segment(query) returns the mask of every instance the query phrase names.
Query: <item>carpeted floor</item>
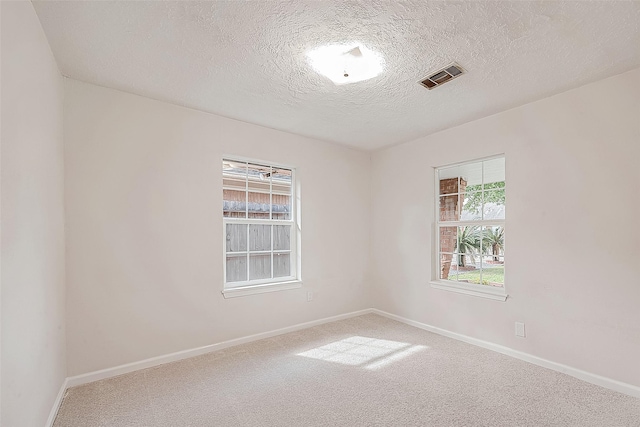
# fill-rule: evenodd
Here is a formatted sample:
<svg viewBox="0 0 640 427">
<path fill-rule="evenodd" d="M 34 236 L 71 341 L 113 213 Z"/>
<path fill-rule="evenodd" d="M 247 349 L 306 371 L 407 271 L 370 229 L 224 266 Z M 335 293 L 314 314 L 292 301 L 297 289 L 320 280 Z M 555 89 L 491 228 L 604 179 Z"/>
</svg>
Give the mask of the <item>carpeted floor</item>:
<svg viewBox="0 0 640 427">
<path fill-rule="evenodd" d="M 573 426 L 587 427 L 640 426 L 640 400 L 494 352 L 434 334 L 379 316 L 371 314 L 324 325 L 69 389 L 55 422 L 55 427 L 194 426 Z"/>
</svg>

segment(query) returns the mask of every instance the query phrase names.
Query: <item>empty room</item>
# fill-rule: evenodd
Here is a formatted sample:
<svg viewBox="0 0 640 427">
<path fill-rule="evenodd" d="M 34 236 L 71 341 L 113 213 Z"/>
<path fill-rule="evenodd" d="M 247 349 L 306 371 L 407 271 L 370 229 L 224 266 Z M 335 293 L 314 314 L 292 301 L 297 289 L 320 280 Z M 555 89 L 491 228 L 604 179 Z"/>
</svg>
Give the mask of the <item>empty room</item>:
<svg viewBox="0 0 640 427">
<path fill-rule="evenodd" d="M 0 1 L 1 194 L 0 313 L 0 423 L 2 427 L 419 426 L 509 426 L 640 427 L 640 1 L 341 1 L 271 0 L 249 1 L 4 1 Z"/>
</svg>

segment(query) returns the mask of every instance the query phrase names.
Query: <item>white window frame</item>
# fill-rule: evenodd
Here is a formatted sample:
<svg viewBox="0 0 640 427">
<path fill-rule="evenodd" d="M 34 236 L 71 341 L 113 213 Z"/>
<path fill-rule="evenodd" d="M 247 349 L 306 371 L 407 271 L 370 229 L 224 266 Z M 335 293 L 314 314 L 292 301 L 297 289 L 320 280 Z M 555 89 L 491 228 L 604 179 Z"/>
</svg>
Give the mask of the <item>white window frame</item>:
<svg viewBox="0 0 640 427">
<path fill-rule="evenodd" d="M 434 245 L 435 249 L 433 259 L 432 277 L 430 284 L 432 288 L 485 298 L 504 302 L 508 297 L 506 289 L 506 267 L 505 270 L 505 279 L 502 287 L 490 287 L 480 284 L 464 283 L 440 278 L 440 227 L 447 227 L 474 226 L 498 226 L 505 227 L 506 213 L 505 214 L 505 219 L 499 220 L 494 219 L 488 220 L 458 221 L 440 221 L 440 182 L 439 171 L 442 169 L 482 162 L 494 159 L 504 158 L 506 163 L 506 156 L 503 154 L 471 160 L 437 167 L 434 168 L 434 200 L 435 204 L 434 231 Z M 506 179 L 505 177 L 505 195 L 507 190 Z"/>
<path fill-rule="evenodd" d="M 300 234 L 298 214 L 298 203 L 296 171 L 295 167 L 284 165 L 262 160 L 250 159 L 230 155 L 222 157 L 220 164 L 226 161 L 259 165 L 279 169 L 286 169 L 291 171 L 291 206 L 290 219 L 278 219 L 248 218 L 249 205 L 248 201 L 249 187 L 248 178 L 245 182 L 245 206 L 246 218 L 222 217 L 222 249 L 223 283 L 222 293 L 225 298 L 229 298 L 299 288 L 303 285 L 300 279 L 300 263 L 299 250 Z M 249 277 L 250 255 L 258 253 L 271 253 L 271 271 L 273 275 L 273 253 L 290 253 L 290 276 L 227 283 L 227 261 L 227 248 L 226 237 L 228 224 L 265 225 L 291 225 L 290 250 L 273 250 L 274 231 L 271 232 L 271 249 L 267 251 L 249 251 L 249 241 L 247 237 L 247 277 Z M 273 197 L 273 181 L 270 180 L 269 189 L 270 201 Z M 224 178 L 224 169 L 219 176 Z M 250 192 L 264 192 L 254 189 Z M 226 189 L 223 183 L 222 190 Z M 227 188 L 236 190 L 238 188 Z"/>
</svg>

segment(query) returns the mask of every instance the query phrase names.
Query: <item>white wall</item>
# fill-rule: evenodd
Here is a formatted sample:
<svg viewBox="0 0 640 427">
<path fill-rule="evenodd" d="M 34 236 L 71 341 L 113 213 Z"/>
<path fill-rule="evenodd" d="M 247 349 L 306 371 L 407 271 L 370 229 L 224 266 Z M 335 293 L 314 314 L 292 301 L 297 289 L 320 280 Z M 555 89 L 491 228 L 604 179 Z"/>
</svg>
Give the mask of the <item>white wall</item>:
<svg viewBox="0 0 640 427">
<path fill-rule="evenodd" d="M 1 6 L 1 46 L 2 54 L 1 77 L 2 126 L 1 133 L 1 210 L 2 224 L 1 251 L 2 388 L 2 416 L 0 424 L 4 427 L 40 427 L 44 425 L 66 374 L 65 337 L 65 264 L 63 190 L 63 82 L 31 2 L 3 2 Z"/>
<path fill-rule="evenodd" d="M 640 387 L 640 262 L 638 258 L 640 195 L 640 69 L 620 75 L 405 144 L 374 153 L 372 157 L 372 260 L 376 306 L 384 310 L 445 329 L 502 345 Z M 492 155 L 506 152 L 507 171 L 506 274 L 508 301 L 500 302 L 434 289 L 427 284 L 432 274 L 432 245 L 434 214 L 434 186 L 433 167 Z M 526 322 L 527 338 L 514 337 L 514 321 Z"/>
<path fill-rule="evenodd" d="M 67 300 L 68 374 L 75 375 L 303 322 L 370 307 L 365 291 L 369 256 L 370 154 L 68 79 L 65 84 L 65 187 L 67 223 Z M 296 166 L 301 187 L 302 243 L 302 275 L 304 288 L 229 299 L 222 297 L 222 216 L 221 161 L 223 154 L 247 157 Z M 307 289 L 316 292 L 313 302 L 306 302 Z"/>
</svg>

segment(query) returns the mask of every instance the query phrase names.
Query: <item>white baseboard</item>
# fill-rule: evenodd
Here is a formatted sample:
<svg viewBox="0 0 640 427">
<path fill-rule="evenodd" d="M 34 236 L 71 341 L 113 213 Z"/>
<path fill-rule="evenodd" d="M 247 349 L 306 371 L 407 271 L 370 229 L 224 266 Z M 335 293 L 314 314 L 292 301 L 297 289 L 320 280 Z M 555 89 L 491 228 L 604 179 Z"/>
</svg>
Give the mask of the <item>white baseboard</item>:
<svg viewBox="0 0 640 427">
<path fill-rule="evenodd" d="M 507 355 L 540 366 L 570 375 L 584 381 L 632 396 L 640 399 L 640 387 L 597 375 L 496 344 L 467 336 L 398 316 L 378 309 L 366 309 L 358 311 L 302 323 L 287 327 L 222 342 L 206 346 L 155 357 L 110 368 L 66 378 L 54 403 L 46 427 L 52 427 L 58 410 L 63 399 L 67 388 L 117 376 L 136 371 L 196 356 L 255 341 L 328 323 L 366 314 L 373 313 L 425 330 Z"/>
<path fill-rule="evenodd" d="M 55 400 L 48 418 L 45 427 L 53 427 L 54 422 L 62 402 L 65 395 L 66 390 L 68 387 L 68 379 L 65 379 L 62 384 L 57 396 Z"/>
<path fill-rule="evenodd" d="M 529 354 L 496 344 L 453 332 L 409 319 L 376 309 L 370 309 L 371 312 L 421 329 L 461 341 L 507 355 L 536 365 L 566 374 L 587 382 L 638 398 L 640 398 L 640 387 L 591 373 Z"/>
<path fill-rule="evenodd" d="M 72 387 L 100 380 L 117 376 L 135 371 L 152 367 L 220 350 L 238 345 L 308 328 L 319 325 L 371 313 L 373 309 L 366 309 L 358 311 L 302 323 L 287 327 L 222 342 L 197 348 L 172 353 L 97 371 L 70 377 L 66 381 L 66 387 Z"/>
</svg>

